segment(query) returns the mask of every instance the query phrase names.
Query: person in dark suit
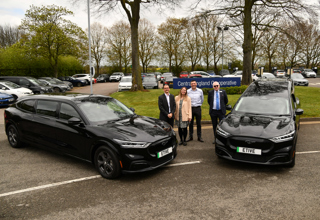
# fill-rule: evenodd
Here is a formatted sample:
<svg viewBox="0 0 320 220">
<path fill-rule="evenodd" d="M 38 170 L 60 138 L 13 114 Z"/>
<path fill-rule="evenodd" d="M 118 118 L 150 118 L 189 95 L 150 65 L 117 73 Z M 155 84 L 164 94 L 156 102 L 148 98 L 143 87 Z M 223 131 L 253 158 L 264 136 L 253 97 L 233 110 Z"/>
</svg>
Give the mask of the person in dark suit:
<svg viewBox="0 0 320 220">
<path fill-rule="evenodd" d="M 226 111 L 226 106 L 228 102 L 228 99 L 227 94 L 224 90 L 220 90 L 220 86 L 218 82 L 214 82 L 213 85 L 214 90 L 209 91 L 208 96 L 209 112 L 212 122 L 213 130 L 215 137 L 216 135 L 216 130 L 218 123 L 218 118 L 220 122 L 224 117 L 225 119 Z M 213 141 L 213 144 L 215 144 L 215 141 Z"/>
<path fill-rule="evenodd" d="M 174 95 L 173 95 L 169 93 L 170 91 L 169 85 L 164 85 L 163 89 L 164 93 L 158 97 L 158 104 L 160 112 L 160 114 L 159 119 L 165 121 L 171 125 L 173 128 L 174 122 L 174 113 L 176 109 L 176 105 Z"/>
</svg>

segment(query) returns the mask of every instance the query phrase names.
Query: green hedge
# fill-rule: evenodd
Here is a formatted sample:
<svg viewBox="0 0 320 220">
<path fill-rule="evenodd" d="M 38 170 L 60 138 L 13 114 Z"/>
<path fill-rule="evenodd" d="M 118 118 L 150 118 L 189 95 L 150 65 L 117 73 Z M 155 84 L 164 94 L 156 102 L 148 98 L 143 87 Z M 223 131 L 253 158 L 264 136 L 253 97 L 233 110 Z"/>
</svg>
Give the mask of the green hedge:
<svg viewBox="0 0 320 220">
<path fill-rule="evenodd" d="M 233 87 L 223 87 L 220 89 L 224 89 L 228 95 L 241 94 L 245 91 L 248 86 L 246 85 L 241 85 L 243 86 Z M 207 95 L 209 91 L 213 90 L 213 88 L 202 88 L 204 95 Z"/>
</svg>

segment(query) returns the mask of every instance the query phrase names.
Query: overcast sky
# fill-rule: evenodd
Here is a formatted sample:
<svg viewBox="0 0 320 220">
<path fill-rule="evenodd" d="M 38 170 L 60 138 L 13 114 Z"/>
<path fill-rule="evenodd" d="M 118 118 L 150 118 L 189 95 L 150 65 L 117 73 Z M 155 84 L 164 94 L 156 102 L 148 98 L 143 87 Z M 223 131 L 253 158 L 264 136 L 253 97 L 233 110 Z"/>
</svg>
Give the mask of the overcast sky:
<svg viewBox="0 0 320 220">
<path fill-rule="evenodd" d="M 88 26 L 87 5 L 87 1 L 83 0 L 81 4 L 75 6 L 71 4 L 71 0 L 0 0 L 0 25 L 8 25 L 12 26 L 16 25 L 20 25 L 21 21 L 24 17 L 26 10 L 30 9 L 30 5 L 40 6 L 45 5 L 52 5 L 52 4 L 65 7 L 70 10 L 74 12 L 74 17 L 67 17 L 68 19 L 77 24 L 85 30 Z M 165 10 L 163 14 L 156 13 L 156 10 L 152 9 L 147 10 L 141 7 L 141 18 L 145 18 L 152 22 L 156 25 L 158 25 L 165 21 L 167 17 L 186 17 L 191 13 L 188 7 L 184 8 L 180 7 L 173 10 Z M 91 14 L 91 24 L 96 21 L 108 27 L 120 20 L 128 20 L 123 10 L 120 9 L 108 15 L 99 18 L 92 13 Z M 187 0 L 188 4 L 187 5 L 189 6 L 192 0 Z"/>
</svg>

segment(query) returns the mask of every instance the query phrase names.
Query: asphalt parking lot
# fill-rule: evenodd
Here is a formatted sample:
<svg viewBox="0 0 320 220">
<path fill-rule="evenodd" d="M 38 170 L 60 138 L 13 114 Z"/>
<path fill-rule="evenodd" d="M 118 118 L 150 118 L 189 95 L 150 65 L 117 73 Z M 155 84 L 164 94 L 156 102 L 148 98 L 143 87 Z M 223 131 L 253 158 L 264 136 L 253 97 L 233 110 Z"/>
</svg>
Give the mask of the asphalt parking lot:
<svg viewBox="0 0 320 220">
<path fill-rule="evenodd" d="M 204 144 L 197 141 L 189 142 L 187 146 L 178 146 L 178 157 L 169 165 L 153 171 L 139 174 L 125 175 L 116 180 L 108 180 L 101 178 L 92 165 L 88 163 L 64 156 L 55 154 L 32 146 L 16 149 L 10 147 L 5 135 L 3 121 L 3 109 L 0 109 L 0 166 L 0 219 L 141 219 L 320 219 L 320 192 L 319 188 L 320 160 L 319 134 L 320 130 L 320 119 L 304 120 L 301 125 L 297 147 L 296 167 L 292 168 L 267 166 L 262 166 L 232 162 L 218 159 L 214 153 L 214 146 L 212 142 L 212 128 L 210 124 L 203 124 L 203 134 Z"/>
</svg>

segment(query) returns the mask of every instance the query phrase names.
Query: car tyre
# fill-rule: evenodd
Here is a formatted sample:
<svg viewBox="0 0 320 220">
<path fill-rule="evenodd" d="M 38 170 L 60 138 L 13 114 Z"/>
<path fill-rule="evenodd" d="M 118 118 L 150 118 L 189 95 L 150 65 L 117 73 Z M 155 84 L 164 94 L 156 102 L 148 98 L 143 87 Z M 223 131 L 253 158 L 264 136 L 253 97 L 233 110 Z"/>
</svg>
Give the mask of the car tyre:
<svg viewBox="0 0 320 220">
<path fill-rule="evenodd" d="M 82 85 L 79 81 L 77 84 L 77 87 L 81 87 Z"/>
<path fill-rule="evenodd" d="M 96 150 L 94 158 L 94 163 L 96 168 L 102 177 L 109 179 L 113 179 L 118 177 L 121 173 L 120 164 L 119 160 L 115 153 L 110 149 L 108 147 L 102 146 Z"/>
<path fill-rule="evenodd" d="M 14 126 L 16 125 L 9 125 L 7 129 L 7 135 L 8 141 L 11 146 L 11 147 L 15 148 L 19 148 L 21 147 L 21 143 L 20 136 L 16 127 Z"/>
<path fill-rule="evenodd" d="M 56 87 L 54 89 L 53 87 L 53 91 L 56 93 L 59 93 L 60 91 L 60 89 Z"/>
</svg>

